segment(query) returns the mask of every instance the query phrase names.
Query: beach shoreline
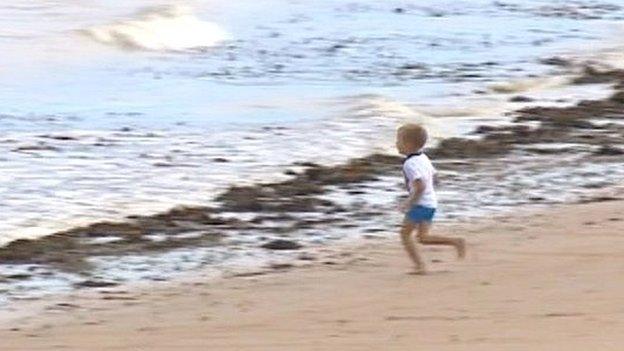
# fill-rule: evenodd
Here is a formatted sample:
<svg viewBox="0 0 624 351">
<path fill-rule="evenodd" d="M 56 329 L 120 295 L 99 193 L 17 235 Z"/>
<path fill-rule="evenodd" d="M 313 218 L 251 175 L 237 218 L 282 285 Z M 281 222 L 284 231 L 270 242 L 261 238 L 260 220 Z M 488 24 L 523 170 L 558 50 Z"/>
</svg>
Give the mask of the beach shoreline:
<svg viewBox="0 0 624 351">
<path fill-rule="evenodd" d="M 192 6 L 157 6 L 143 0 L 120 6 L 102 3 L 85 13 L 79 2 L 43 0 L 38 6 L 17 0 L 0 6 L 7 23 L 1 45 L 6 53 L 2 77 L 6 103 L 0 114 L 0 198 L 0 351 L 64 349 L 86 350 L 373 349 L 571 349 L 593 347 L 618 350 L 623 286 L 619 284 L 624 170 L 624 72 L 619 30 L 623 6 L 582 1 L 554 5 L 544 0 L 518 2 L 430 1 L 402 5 L 364 0 L 342 5 L 323 1 L 220 4 L 199 0 Z M 425 125 L 431 137 L 426 149 L 441 179 L 435 231 L 465 236 L 474 249 L 466 262 L 455 262 L 447 249 L 425 249 L 432 275 L 409 276 L 410 264 L 396 236 L 403 216 L 395 207 L 406 196 L 401 171 L 402 158 L 393 147 L 397 127 L 407 122 Z"/>
<path fill-rule="evenodd" d="M 448 250 L 424 249 L 432 273 L 424 277 L 409 275 L 410 265 L 396 237 L 345 247 L 343 259 L 331 262 L 316 262 L 306 267 L 278 270 L 277 275 L 266 272 L 211 281 L 189 280 L 139 290 L 107 288 L 96 289 L 85 294 L 72 294 L 50 304 L 42 313 L 3 324 L 0 333 L 2 350 L 135 350 L 139 348 L 154 350 L 235 350 L 248 349 L 261 350 L 376 349 L 387 346 L 398 350 L 418 348 L 444 350 L 552 349 L 565 346 L 574 351 L 597 345 L 606 350 L 616 350 L 624 345 L 620 336 L 624 284 L 618 278 L 624 268 L 624 256 L 618 248 L 624 239 L 619 234 L 624 228 L 624 201 L 606 201 L 581 204 L 563 205 L 531 213 L 509 214 L 496 219 L 482 219 L 469 223 L 448 224 L 435 228 L 442 233 L 459 233 L 469 240 L 471 251 L 466 262 L 456 262 Z"/>
<path fill-rule="evenodd" d="M 607 87 L 572 87 L 566 83 L 588 59 L 583 45 L 592 45 L 591 62 L 601 63 L 603 50 L 617 44 L 608 29 L 621 17 L 622 8 L 579 3 L 549 7 L 547 1 L 528 1 L 523 6 L 495 3 L 426 1 L 406 8 L 365 0 L 350 4 L 273 2 L 272 11 L 259 18 L 252 14 L 265 8 L 252 1 L 217 6 L 198 0 L 192 10 L 177 6 L 153 8 L 144 0 L 122 6 L 98 5 L 85 17 L 75 1 L 43 1 L 41 9 L 7 4 L 0 11 L 17 22 L 6 23 L 14 32 L 3 45 L 10 58 L 6 64 L 17 75 L 4 77 L 6 102 L 0 121 L 3 136 L 0 146 L 5 159 L 5 180 L 25 179 L 4 189 L 7 220 L 0 222 L 0 246 L 16 239 L 33 239 L 101 221 L 123 221 L 126 216 L 156 214 L 179 205 L 202 205 L 232 184 L 284 179 L 282 172 L 290 160 L 311 161 L 315 152 L 336 156 L 321 163 L 332 164 L 388 148 L 396 125 L 410 120 L 440 122 L 442 138 L 472 130 L 471 119 L 505 122 L 504 112 L 529 104 L 563 104 L 602 97 Z M 182 39 L 195 38 L 198 29 L 216 23 L 230 33 L 234 40 L 208 49 L 202 44 Z M 331 136 L 309 148 L 310 130 L 322 129 Z M 353 29 L 352 36 L 330 30 L 328 23 Z M 54 79 L 42 86 L 37 79 L 48 71 L 55 71 Z M 167 37 L 169 45 L 154 48 L 153 36 Z M 142 35 L 125 31 L 134 25 L 146 27 Z M 62 94 L 50 94 L 52 87 L 67 86 Z M 510 23 L 514 23 L 514 38 L 505 36 Z M 84 201 L 92 196 L 106 199 L 98 202 Z M 29 66 L 13 65 L 28 58 Z M 138 51 L 118 47 L 124 42 Z M 48 194 L 51 182 L 57 194 Z M 147 91 L 161 92 L 150 97 Z M 187 44 L 188 50 L 175 50 Z M 461 126 L 450 126 L 455 119 Z"/>
<path fill-rule="evenodd" d="M 224 271 L 232 260 L 252 260 L 259 265 L 295 265 L 320 258 L 309 251 L 325 249 L 344 239 L 378 237 L 401 218 L 395 211 L 395 201 L 402 196 L 400 170 L 401 156 L 375 153 L 334 165 L 324 165 L 311 162 L 293 162 L 284 170 L 285 180 L 232 186 L 216 196 L 214 206 L 184 206 L 151 215 L 130 215 L 120 222 L 96 222 L 33 240 L 21 239 L 0 247 L 0 262 L 7 270 L 0 277 L 8 289 L 4 290 L 8 300 L 28 298 L 29 291 L 48 293 L 50 281 L 65 290 L 119 285 L 138 280 L 163 281 L 185 272 L 210 267 Z M 515 110 L 508 125 L 479 125 L 469 136 L 444 139 L 427 150 L 438 170 L 443 184 L 439 190 L 442 203 L 441 218 L 454 220 L 453 213 L 469 213 L 471 217 L 488 216 L 502 209 L 512 210 L 518 206 L 592 201 L 592 193 L 618 183 L 624 175 L 621 159 L 622 149 L 624 93 L 624 70 L 605 71 L 587 68 L 573 83 L 579 85 L 608 83 L 613 85 L 614 93 L 604 99 L 586 100 L 567 107 L 527 107 Z"/>
</svg>

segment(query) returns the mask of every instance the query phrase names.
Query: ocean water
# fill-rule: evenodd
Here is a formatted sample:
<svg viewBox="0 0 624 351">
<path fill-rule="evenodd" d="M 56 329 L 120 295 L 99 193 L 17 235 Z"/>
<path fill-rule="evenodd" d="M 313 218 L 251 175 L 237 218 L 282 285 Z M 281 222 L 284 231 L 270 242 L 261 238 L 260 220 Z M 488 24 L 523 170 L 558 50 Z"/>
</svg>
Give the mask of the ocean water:
<svg viewBox="0 0 624 351">
<path fill-rule="evenodd" d="M 283 170 L 297 160 L 332 164 L 373 152 L 393 152 L 395 127 L 408 120 L 428 124 L 436 138 L 463 134 L 479 123 L 503 123 L 505 112 L 522 105 L 507 102 L 515 93 L 535 97 L 533 104 L 569 104 L 579 99 L 604 96 L 609 93 L 607 86 L 575 87 L 567 84 L 572 71 L 539 63 L 541 59 L 559 55 L 579 60 L 600 59 L 611 65 L 620 63 L 619 34 L 624 5 L 614 1 L 533 1 L 426 1 L 235 0 L 158 1 L 12 0 L 0 3 L 0 50 L 0 169 L 0 246 L 18 238 L 32 238 L 91 222 L 165 210 L 178 205 L 210 204 L 214 196 L 231 184 L 248 184 L 285 178 Z"/>
</svg>

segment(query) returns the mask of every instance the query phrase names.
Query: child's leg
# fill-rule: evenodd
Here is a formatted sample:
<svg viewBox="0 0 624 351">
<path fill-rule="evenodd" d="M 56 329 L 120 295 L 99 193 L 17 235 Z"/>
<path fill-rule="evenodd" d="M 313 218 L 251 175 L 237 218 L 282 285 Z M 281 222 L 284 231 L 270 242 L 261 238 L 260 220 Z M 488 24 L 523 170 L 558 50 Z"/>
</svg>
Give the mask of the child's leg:
<svg viewBox="0 0 624 351">
<path fill-rule="evenodd" d="M 430 235 L 431 222 L 419 222 L 418 225 L 418 230 L 417 234 L 419 242 L 424 245 L 441 245 L 452 246 L 456 248 L 458 257 L 462 260 L 465 256 L 466 246 L 464 239 Z"/>
<path fill-rule="evenodd" d="M 410 258 L 416 266 L 416 273 L 421 274 L 425 274 L 425 266 L 417 246 L 412 235 L 416 225 L 408 221 L 404 221 L 403 226 L 400 232 L 401 236 L 402 243 Z"/>
</svg>

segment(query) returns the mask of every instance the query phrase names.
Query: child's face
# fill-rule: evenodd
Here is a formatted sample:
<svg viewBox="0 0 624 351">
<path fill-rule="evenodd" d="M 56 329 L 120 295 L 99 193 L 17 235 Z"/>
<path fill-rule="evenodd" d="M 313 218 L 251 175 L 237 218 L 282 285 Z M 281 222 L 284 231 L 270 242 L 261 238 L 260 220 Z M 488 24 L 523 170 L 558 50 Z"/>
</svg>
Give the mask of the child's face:
<svg viewBox="0 0 624 351">
<path fill-rule="evenodd" d="M 407 153 L 407 147 L 405 144 L 404 138 L 401 132 L 402 131 L 397 131 L 396 141 L 396 145 L 397 151 L 401 154 L 406 155 Z"/>
</svg>

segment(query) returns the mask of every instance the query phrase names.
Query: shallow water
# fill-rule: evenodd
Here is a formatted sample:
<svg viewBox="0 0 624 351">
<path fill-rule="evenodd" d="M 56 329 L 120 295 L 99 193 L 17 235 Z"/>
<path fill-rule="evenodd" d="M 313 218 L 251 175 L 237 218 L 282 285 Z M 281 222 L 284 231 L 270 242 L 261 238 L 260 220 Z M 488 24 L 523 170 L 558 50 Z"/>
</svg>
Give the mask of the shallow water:
<svg viewBox="0 0 624 351">
<path fill-rule="evenodd" d="M 284 179 L 285 168 L 297 160 L 332 164 L 375 151 L 392 152 L 394 131 L 398 124 L 413 119 L 428 124 L 437 138 L 465 133 L 478 123 L 505 123 L 504 112 L 522 105 L 507 103 L 510 94 L 529 95 L 537 99 L 531 104 L 569 104 L 581 98 L 605 96 L 607 86 L 577 88 L 566 85 L 567 70 L 538 63 L 538 59 L 562 53 L 572 57 L 584 57 L 583 47 L 611 38 L 624 11 L 618 5 L 592 1 L 564 2 L 540 1 L 493 2 L 489 1 L 419 1 L 418 5 L 397 1 L 237 1 L 233 4 L 215 1 L 166 2 L 138 1 L 121 5 L 110 0 L 91 5 L 79 0 L 39 1 L 36 5 L 24 0 L 0 4 L 0 17 L 5 25 L 0 32 L 0 90 L 3 102 L 0 113 L 0 246 L 16 238 L 35 237 L 94 221 L 165 210 L 176 205 L 209 204 L 214 196 L 229 185 Z"/>
</svg>

